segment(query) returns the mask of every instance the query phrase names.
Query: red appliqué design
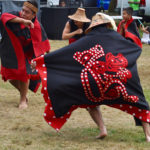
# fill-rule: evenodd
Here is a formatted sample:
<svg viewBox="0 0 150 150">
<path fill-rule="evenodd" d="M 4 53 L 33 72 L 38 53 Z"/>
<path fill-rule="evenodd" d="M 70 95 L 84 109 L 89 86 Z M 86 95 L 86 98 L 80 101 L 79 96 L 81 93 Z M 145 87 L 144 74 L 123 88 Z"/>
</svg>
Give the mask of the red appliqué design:
<svg viewBox="0 0 150 150">
<path fill-rule="evenodd" d="M 85 94 L 88 98 L 90 100 L 94 102 L 99 102 L 107 99 L 108 100 L 113 100 L 118 98 L 122 96 L 125 101 L 133 102 L 137 102 L 138 101 L 138 97 L 136 96 L 128 95 L 125 85 L 127 81 L 128 78 L 129 80 L 132 76 L 131 72 L 127 69 L 126 68 L 128 64 L 128 63 L 127 59 L 121 54 L 117 54 L 119 55 L 115 56 L 111 53 L 104 54 L 104 52 L 103 48 L 99 45 L 94 45 L 96 46 L 88 50 L 86 50 L 82 52 L 76 52 L 73 57 L 76 60 L 86 68 L 82 69 L 81 76 L 81 80 L 84 90 Z M 97 85 L 100 95 L 99 97 L 94 96 L 91 87 L 88 77 L 88 72 L 91 74 L 95 81 Z M 97 60 L 102 57 L 105 57 L 105 62 L 103 61 Z"/>
</svg>

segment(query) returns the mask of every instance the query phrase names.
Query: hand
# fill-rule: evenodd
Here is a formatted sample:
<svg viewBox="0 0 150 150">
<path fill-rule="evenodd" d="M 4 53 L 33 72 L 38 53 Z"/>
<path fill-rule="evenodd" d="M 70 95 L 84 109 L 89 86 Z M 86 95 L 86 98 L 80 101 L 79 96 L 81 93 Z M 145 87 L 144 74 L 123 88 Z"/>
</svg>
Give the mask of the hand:
<svg viewBox="0 0 150 150">
<path fill-rule="evenodd" d="M 142 32 L 149 34 L 149 32 L 147 30 L 148 26 L 146 27 L 145 27 L 142 25 L 140 25 L 140 30 L 141 28 Z"/>
<path fill-rule="evenodd" d="M 140 26 L 139 26 L 142 31 L 146 29 L 145 28 L 144 25 L 140 24 Z"/>
<path fill-rule="evenodd" d="M 34 25 L 32 21 L 30 20 L 23 19 L 23 22 L 22 22 L 26 27 L 30 28 L 34 28 Z"/>
<path fill-rule="evenodd" d="M 32 60 L 31 61 L 31 65 L 30 65 L 32 72 L 34 72 L 36 68 L 36 62 Z"/>
<path fill-rule="evenodd" d="M 148 34 L 150 34 L 150 32 L 148 30 L 149 27 L 148 26 L 145 28 L 145 32 Z"/>
<path fill-rule="evenodd" d="M 120 27 L 120 28 L 124 30 L 125 28 L 125 23 L 122 23 Z"/>
<path fill-rule="evenodd" d="M 83 32 L 83 30 L 79 28 L 79 29 L 76 30 L 76 34 L 82 34 Z"/>
</svg>

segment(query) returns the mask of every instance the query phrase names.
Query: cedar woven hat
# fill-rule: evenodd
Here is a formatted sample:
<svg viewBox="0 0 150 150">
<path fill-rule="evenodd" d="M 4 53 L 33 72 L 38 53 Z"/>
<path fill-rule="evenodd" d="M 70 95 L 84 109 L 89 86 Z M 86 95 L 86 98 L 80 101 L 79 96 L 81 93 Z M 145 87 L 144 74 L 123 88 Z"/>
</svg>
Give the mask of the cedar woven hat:
<svg viewBox="0 0 150 150">
<path fill-rule="evenodd" d="M 110 24 L 112 27 L 111 22 L 105 15 L 106 14 L 100 13 L 98 13 L 92 17 L 92 20 L 90 25 L 85 31 L 85 33 L 88 33 L 93 27 L 103 24 Z"/>
<path fill-rule="evenodd" d="M 83 22 L 90 22 L 91 20 L 87 18 L 85 13 L 85 9 L 81 8 L 76 9 L 78 10 L 72 15 L 69 15 L 68 18 L 69 18 L 76 21 Z"/>
</svg>

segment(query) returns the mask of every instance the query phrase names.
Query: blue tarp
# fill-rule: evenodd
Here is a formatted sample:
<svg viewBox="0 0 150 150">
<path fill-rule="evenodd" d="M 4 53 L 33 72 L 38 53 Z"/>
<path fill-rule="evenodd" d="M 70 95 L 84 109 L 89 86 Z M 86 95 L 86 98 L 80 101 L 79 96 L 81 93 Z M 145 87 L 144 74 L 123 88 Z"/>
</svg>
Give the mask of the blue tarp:
<svg viewBox="0 0 150 150">
<path fill-rule="evenodd" d="M 109 5 L 111 0 L 97 0 L 97 7 L 103 7 L 105 9 L 103 10 L 108 10 Z"/>
</svg>

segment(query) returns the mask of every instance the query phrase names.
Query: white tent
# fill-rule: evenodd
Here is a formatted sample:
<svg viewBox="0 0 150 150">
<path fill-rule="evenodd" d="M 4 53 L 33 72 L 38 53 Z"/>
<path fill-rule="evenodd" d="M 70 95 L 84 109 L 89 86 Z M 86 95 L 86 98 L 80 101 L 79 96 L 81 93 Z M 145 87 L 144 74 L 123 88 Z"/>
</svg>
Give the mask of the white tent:
<svg viewBox="0 0 150 150">
<path fill-rule="evenodd" d="M 117 4 L 117 8 L 122 8 L 129 7 L 128 0 L 118 0 Z M 150 5 L 150 0 L 146 0 L 146 7 L 141 8 L 144 9 L 145 9 L 145 15 L 150 15 L 150 7 L 149 9 Z"/>
<path fill-rule="evenodd" d="M 123 8 L 128 7 L 129 7 L 128 0 L 118 0 L 117 3 L 117 8 L 121 8 L 121 12 L 120 16 L 112 16 L 113 19 L 122 19 L 122 16 Z M 142 19 L 142 17 L 135 16 L 131 16 L 135 19 Z"/>
</svg>

